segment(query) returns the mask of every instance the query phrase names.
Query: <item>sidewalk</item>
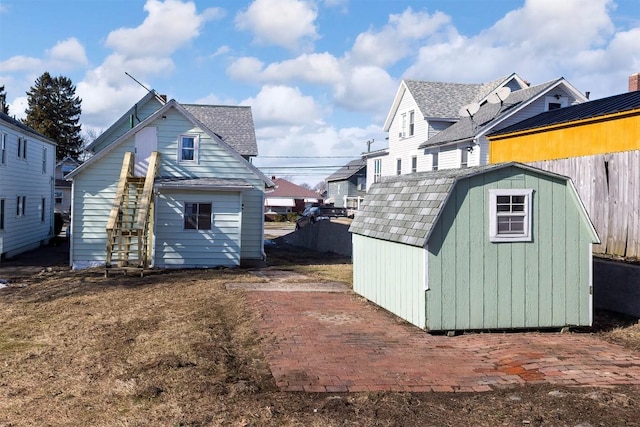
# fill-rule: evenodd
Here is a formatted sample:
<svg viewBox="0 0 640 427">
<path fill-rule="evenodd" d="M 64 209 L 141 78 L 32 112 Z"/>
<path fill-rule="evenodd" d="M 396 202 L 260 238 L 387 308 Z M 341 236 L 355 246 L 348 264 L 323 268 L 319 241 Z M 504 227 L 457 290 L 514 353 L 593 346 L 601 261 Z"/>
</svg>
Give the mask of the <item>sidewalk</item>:
<svg viewBox="0 0 640 427">
<path fill-rule="evenodd" d="M 264 337 L 264 351 L 277 384 L 284 391 L 333 392 L 362 391 L 388 391 L 481 392 L 507 386 L 542 382 L 567 386 L 606 386 L 622 384 L 640 384 L 640 354 L 603 341 L 588 333 L 535 333 L 531 332 L 466 334 L 454 337 L 432 336 L 390 314 L 351 292 L 317 292 L 249 290 L 247 299 L 261 314 L 257 327 Z"/>
</svg>

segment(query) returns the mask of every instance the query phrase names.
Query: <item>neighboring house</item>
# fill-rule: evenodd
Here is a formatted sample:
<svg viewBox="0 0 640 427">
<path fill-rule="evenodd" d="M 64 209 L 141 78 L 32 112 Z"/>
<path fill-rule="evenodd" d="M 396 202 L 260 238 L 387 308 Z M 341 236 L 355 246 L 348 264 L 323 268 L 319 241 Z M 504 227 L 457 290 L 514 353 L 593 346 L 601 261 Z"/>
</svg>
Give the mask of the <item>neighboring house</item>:
<svg viewBox="0 0 640 427">
<path fill-rule="evenodd" d="M 350 162 L 336 171 L 326 179 L 327 187 L 327 198 L 329 202 L 333 202 L 336 207 L 345 207 L 349 209 L 357 210 L 362 199 L 366 193 L 366 161 L 362 159 L 358 159 Z"/>
<path fill-rule="evenodd" d="M 9 258 L 47 243 L 54 235 L 53 203 L 54 185 L 54 175 L 56 143 L 48 138 L 4 113 L 0 111 L 0 259 Z"/>
<path fill-rule="evenodd" d="M 174 100 L 167 102 L 152 91 L 88 147 L 96 154 L 67 176 L 72 182 L 72 205 L 70 261 L 73 268 L 109 265 L 142 267 L 181 268 L 231 266 L 263 259 L 263 209 L 265 188 L 274 184 L 247 160 L 258 153 L 250 107 L 182 105 Z"/>
<path fill-rule="evenodd" d="M 432 164 L 432 158 L 417 147 L 421 144 L 461 119 L 459 112 L 461 107 L 472 102 L 480 103 L 499 88 L 506 87 L 513 91 L 528 87 L 527 83 L 514 73 L 509 76 L 500 78 L 491 82 L 478 84 L 434 82 L 407 80 L 402 81 L 394 98 L 383 127 L 384 131 L 388 132 L 388 148 L 363 154 L 363 159 L 367 160 L 367 188 L 382 177 L 436 169 L 438 164 Z"/>
<path fill-rule="evenodd" d="M 592 243 L 598 243 L 597 235 L 570 179 L 565 177 L 517 163 L 509 163 L 461 169 L 452 169 L 386 178 L 372 186 L 350 228 L 353 239 L 354 291 L 422 329 L 433 331 L 563 327 L 569 325 L 591 325 Z"/>
<path fill-rule="evenodd" d="M 54 192 L 55 206 L 55 212 L 69 214 L 71 210 L 71 182 L 67 181 L 65 178 L 68 174 L 81 164 L 80 162 L 68 156 L 67 156 L 56 164 L 55 169 L 55 188 Z"/>
<path fill-rule="evenodd" d="M 272 190 L 267 191 L 264 206 L 264 210 L 265 214 L 278 214 L 285 215 L 291 212 L 302 212 L 305 208 L 309 204 L 322 202 L 322 196 L 314 191 L 298 185 L 284 179 L 272 176 L 271 180 L 275 186 Z"/>
<path fill-rule="evenodd" d="M 489 134 L 489 160 L 492 164 L 507 161 L 526 162 L 546 170 L 566 175 L 572 178 L 601 239 L 601 244 L 594 246 L 594 252 L 629 259 L 640 259 L 640 87 L 631 85 L 629 92 L 543 113 Z"/>
<path fill-rule="evenodd" d="M 403 81 L 393 103 L 383 129 L 389 132 L 389 148 L 362 155 L 367 161 L 367 185 L 370 185 L 382 176 L 392 176 L 424 171 L 483 165 L 488 163 L 488 154 L 486 133 L 509 125 L 547 110 L 583 102 L 588 99 L 563 78 L 535 86 L 530 86 L 515 73 L 507 77 L 483 85 Z"/>
</svg>

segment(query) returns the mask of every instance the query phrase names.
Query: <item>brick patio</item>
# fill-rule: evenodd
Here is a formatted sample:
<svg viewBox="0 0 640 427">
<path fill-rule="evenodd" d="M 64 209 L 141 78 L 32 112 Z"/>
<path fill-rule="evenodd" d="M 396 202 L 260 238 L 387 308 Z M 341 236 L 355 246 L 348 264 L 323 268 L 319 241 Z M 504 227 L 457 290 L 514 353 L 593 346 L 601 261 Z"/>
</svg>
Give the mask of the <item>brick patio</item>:
<svg viewBox="0 0 640 427">
<path fill-rule="evenodd" d="M 264 351 L 277 384 L 283 391 L 336 392 L 359 391 L 383 391 L 481 392 L 509 385 L 540 382 L 569 386 L 605 386 L 623 384 L 640 385 L 640 354 L 603 341 L 587 333 L 536 333 L 532 332 L 465 334 L 456 337 L 432 336 L 368 302 L 351 292 L 319 291 L 317 285 L 310 291 L 300 291 L 300 282 L 292 291 L 255 289 L 247 293 L 247 298 L 260 314 L 257 327 L 264 337 Z"/>
</svg>

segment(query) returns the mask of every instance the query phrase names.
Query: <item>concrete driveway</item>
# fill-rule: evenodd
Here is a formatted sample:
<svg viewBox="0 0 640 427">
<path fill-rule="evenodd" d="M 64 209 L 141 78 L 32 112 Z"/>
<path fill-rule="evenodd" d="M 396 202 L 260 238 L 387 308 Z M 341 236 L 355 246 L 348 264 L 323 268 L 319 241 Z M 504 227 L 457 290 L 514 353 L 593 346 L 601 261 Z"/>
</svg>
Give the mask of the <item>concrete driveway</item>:
<svg viewBox="0 0 640 427">
<path fill-rule="evenodd" d="M 622 384 L 640 385 L 640 354 L 603 341 L 589 333 L 528 332 L 469 334 L 452 337 L 430 335 L 390 314 L 353 293 L 344 285 L 327 287 L 309 282 L 309 278 L 285 272 L 266 275 L 267 282 L 246 288 L 248 300 L 260 314 L 257 326 L 265 338 L 264 350 L 274 377 L 281 390 L 314 392 L 387 391 L 479 392 L 507 386 L 531 383 L 548 383 L 569 386 L 608 386 Z"/>
</svg>

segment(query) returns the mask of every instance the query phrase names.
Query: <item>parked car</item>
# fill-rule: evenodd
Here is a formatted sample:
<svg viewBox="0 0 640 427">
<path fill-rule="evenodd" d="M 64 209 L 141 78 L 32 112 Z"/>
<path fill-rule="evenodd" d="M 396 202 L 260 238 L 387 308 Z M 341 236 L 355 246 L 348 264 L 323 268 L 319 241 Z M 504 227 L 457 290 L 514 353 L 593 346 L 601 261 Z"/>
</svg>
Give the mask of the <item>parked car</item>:
<svg viewBox="0 0 640 427">
<path fill-rule="evenodd" d="M 331 217 L 346 217 L 347 213 L 346 209 L 333 206 L 334 205 L 315 205 L 315 204 L 308 207 L 303 211 L 302 215 L 296 222 L 296 230 L 314 223 L 319 220 L 328 219 Z"/>
</svg>

